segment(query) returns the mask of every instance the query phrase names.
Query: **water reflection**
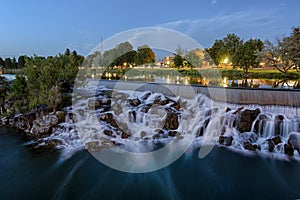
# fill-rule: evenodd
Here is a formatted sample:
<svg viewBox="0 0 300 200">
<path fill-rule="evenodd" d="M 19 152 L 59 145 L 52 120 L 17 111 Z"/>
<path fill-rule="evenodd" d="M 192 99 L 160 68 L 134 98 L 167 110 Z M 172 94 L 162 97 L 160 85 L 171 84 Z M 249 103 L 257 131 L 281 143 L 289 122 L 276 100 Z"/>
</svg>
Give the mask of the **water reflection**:
<svg viewBox="0 0 300 200">
<path fill-rule="evenodd" d="M 178 75 L 178 73 L 162 74 L 164 73 L 158 75 L 154 74 L 141 74 L 133 73 L 134 74 L 126 73 L 122 73 L 124 72 L 119 73 L 101 72 L 103 73 L 86 73 L 81 75 L 85 78 L 99 79 L 116 80 L 132 81 L 151 82 L 163 83 L 172 84 L 185 84 L 183 85 L 196 84 L 206 86 L 236 87 L 259 88 L 279 88 L 296 89 L 300 89 L 300 80 L 288 80 L 266 79 L 252 79 L 248 78 L 240 79 L 231 79 L 228 77 L 223 77 L 222 80 L 214 77 L 203 77 L 199 74 L 189 75 Z"/>
</svg>

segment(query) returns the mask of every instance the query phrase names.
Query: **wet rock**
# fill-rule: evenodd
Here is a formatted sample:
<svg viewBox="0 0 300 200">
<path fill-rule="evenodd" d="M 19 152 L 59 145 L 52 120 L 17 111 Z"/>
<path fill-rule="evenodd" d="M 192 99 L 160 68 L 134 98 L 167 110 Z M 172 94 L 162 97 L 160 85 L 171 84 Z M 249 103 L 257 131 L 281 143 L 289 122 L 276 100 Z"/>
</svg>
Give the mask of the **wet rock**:
<svg viewBox="0 0 300 200">
<path fill-rule="evenodd" d="M 178 131 L 168 131 L 168 136 L 173 137 L 177 136 L 179 134 Z"/>
<path fill-rule="evenodd" d="M 116 103 L 112 105 L 112 109 L 116 115 L 119 115 L 123 113 L 121 105 L 117 103 Z"/>
<path fill-rule="evenodd" d="M 152 104 L 148 104 L 146 105 L 142 107 L 141 107 L 140 111 L 146 113 L 147 113 L 152 106 Z"/>
<path fill-rule="evenodd" d="M 37 119 L 33 121 L 33 123 L 32 127 L 30 131 L 31 134 L 36 135 L 47 135 L 52 133 L 52 128 L 58 124 L 59 123 L 58 118 L 57 116 L 53 114 L 50 114 L 45 116 L 41 119 Z"/>
<path fill-rule="evenodd" d="M 141 131 L 140 136 L 142 138 L 143 138 L 148 134 L 144 131 Z"/>
<path fill-rule="evenodd" d="M 271 139 L 275 145 L 280 144 L 278 143 L 282 143 L 281 137 L 279 136 L 277 136 Z"/>
<path fill-rule="evenodd" d="M 2 117 L 1 119 L 1 123 L 4 125 L 8 125 L 9 121 L 9 118 L 7 117 Z"/>
<path fill-rule="evenodd" d="M 293 146 L 288 144 L 284 144 L 284 153 L 290 156 L 293 156 L 294 154 L 294 150 Z"/>
<path fill-rule="evenodd" d="M 279 136 L 275 136 L 277 137 L 270 138 L 266 140 L 268 143 L 268 150 L 269 152 L 273 152 L 274 149 L 276 145 L 279 145 L 277 144 L 282 143 L 281 137 Z"/>
<path fill-rule="evenodd" d="M 118 100 L 124 101 L 128 99 L 127 98 L 130 96 L 127 94 L 118 92 L 114 94 L 112 98 Z"/>
<path fill-rule="evenodd" d="M 167 130 L 174 130 L 178 128 L 179 124 L 178 120 L 178 116 L 177 113 L 167 113 L 167 115 L 165 123 L 163 128 Z"/>
<path fill-rule="evenodd" d="M 179 109 L 180 111 L 180 107 L 181 108 L 179 103 L 175 102 L 173 104 L 172 103 L 170 107 L 173 108 L 178 111 Z"/>
<path fill-rule="evenodd" d="M 281 135 L 281 134 L 283 131 L 283 123 L 284 117 L 283 115 L 279 115 L 275 117 L 275 135 Z"/>
<path fill-rule="evenodd" d="M 56 111 L 55 114 L 56 115 L 58 119 L 58 123 L 64 122 L 65 121 L 66 113 L 65 111 Z"/>
<path fill-rule="evenodd" d="M 100 151 L 102 147 L 100 146 L 100 142 L 98 141 L 91 141 L 93 142 L 89 142 L 85 144 L 86 149 L 90 152 L 96 152 Z"/>
<path fill-rule="evenodd" d="M 252 124 L 256 118 L 260 113 L 260 111 L 259 109 L 253 110 L 246 109 L 246 110 L 240 112 L 237 118 L 236 123 L 237 128 L 241 133 L 246 132 L 250 132 L 251 130 Z"/>
<path fill-rule="evenodd" d="M 258 120 L 256 121 L 254 125 L 254 129 L 253 131 L 257 133 L 263 133 L 265 125 L 266 125 L 266 122 L 268 119 L 267 115 L 263 114 L 261 114 L 258 116 Z"/>
<path fill-rule="evenodd" d="M 113 132 L 110 130 L 105 129 L 103 132 L 105 135 L 112 137 L 113 136 Z"/>
<path fill-rule="evenodd" d="M 260 147 L 259 146 L 255 144 L 251 144 L 250 142 L 245 142 L 244 144 L 244 148 L 251 151 L 256 151 L 257 149 L 260 150 Z"/>
<path fill-rule="evenodd" d="M 231 136 L 220 136 L 219 139 L 219 144 L 226 145 L 227 146 L 231 146 L 233 141 L 233 137 Z"/>
<path fill-rule="evenodd" d="M 239 108 L 235 111 L 231 114 L 236 114 L 240 112 L 240 111 L 244 109 L 244 107 L 241 107 Z"/>
<path fill-rule="evenodd" d="M 196 133 L 196 137 L 200 137 L 204 135 L 204 130 L 205 130 L 203 126 L 201 126 Z"/>
<path fill-rule="evenodd" d="M 113 114 L 111 113 L 103 113 L 105 114 L 101 114 L 99 117 L 100 120 L 103 121 L 104 121 L 110 124 L 111 122 L 112 124 L 113 119 L 114 121 Z"/>
<path fill-rule="evenodd" d="M 141 101 L 137 98 L 135 99 L 129 99 L 129 104 L 132 106 L 136 107 L 140 105 L 141 103 Z"/>
<path fill-rule="evenodd" d="M 121 137 L 122 139 L 126 139 L 130 137 L 130 134 L 125 132 L 122 132 Z"/>
<path fill-rule="evenodd" d="M 90 108 L 94 108 L 97 109 L 105 105 L 111 105 L 111 100 L 106 98 L 94 98 L 96 99 L 91 99 L 88 101 L 88 105 Z"/>
<path fill-rule="evenodd" d="M 146 100 L 151 96 L 151 92 L 147 92 L 140 97 L 142 100 Z"/>
<path fill-rule="evenodd" d="M 228 112 L 232 110 L 231 108 L 227 107 L 225 111 L 226 112 Z"/>
<path fill-rule="evenodd" d="M 128 115 L 129 113 L 129 121 L 132 123 L 136 123 L 136 114 L 137 116 L 136 111 L 132 110 L 134 111 L 129 111 Z"/>
<path fill-rule="evenodd" d="M 298 152 L 300 156 L 300 133 L 296 132 L 291 132 L 288 139 L 288 144 L 294 147 L 294 149 L 298 151 Z"/>
<path fill-rule="evenodd" d="M 275 146 L 274 142 L 270 139 L 267 140 L 268 144 L 268 150 L 269 152 L 273 152 L 273 151 L 275 147 Z"/>
<path fill-rule="evenodd" d="M 101 90 L 102 94 L 103 92 L 105 96 L 109 98 L 111 98 L 113 95 L 113 90 L 108 89 L 105 89 Z"/>
<path fill-rule="evenodd" d="M 161 100 L 157 100 L 159 99 L 153 101 L 155 102 L 152 103 L 156 104 L 161 105 L 166 105 L 170 102 L 169 99 Z"/>
<path fill-rule="evenodd" d="M 158 133 L 156 134 L 154 134 L 152 138 L 154 139 L 158 139 L 162 137 L 164 134 L 164 130 L 160 129 L 157 129 L 154 131 Z"/>
</svg>

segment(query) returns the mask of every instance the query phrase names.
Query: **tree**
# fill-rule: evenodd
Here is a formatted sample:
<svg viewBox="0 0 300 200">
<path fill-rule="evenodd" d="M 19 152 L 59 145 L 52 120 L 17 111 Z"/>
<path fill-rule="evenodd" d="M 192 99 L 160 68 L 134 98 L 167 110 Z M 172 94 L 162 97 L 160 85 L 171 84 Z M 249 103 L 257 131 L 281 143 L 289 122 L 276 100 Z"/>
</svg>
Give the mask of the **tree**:
<svg viewBox="0 0 300 200">
<path fill-rule="evenodd" d="M 26 111 L 28 107 L 28 92 L 26 80 L 25 76 L 21 75 L 17 75 L 16 78 L 10 88 L 12 92 L 10 93 L 9 98 L 12 99 L 13 99 L 14 105 L 14 110 L 15 110 L 20 113 L 22 113 Z"/>
<path fill-rule="evenodd" d="M 118 66 L 122 66 L 125 65 L 125 67 L 129 67 L 127 66 L 132 65 L 135 63 L 135 58 L 137 54 L 138 53 L 134 50 L 130 50 L 132 51 L 129 51 L 125 53 L 119 57 L 115 59 L 114 64 L 114 65 Z"/>
<path fill-rule="evenodd" d="M 211 48 L 207 48 L 206 51 L 207 51 L 211 58 L 217 66 L 222 62 L 223 59 L 224 61 L 224 57 L 228 56 L 226 51 L 224 42 L 221 40 L 215 40 L 215 41 L 212 47 Z"/>
<path fill-rule="evenodd" d="M 226 34 L 228 35 L 224 38 L 223 39 L 224 46 L 229 57 L 227 58 L 231 61 L 233 56 L 234 56 L 238 48 L 243 42 L 244 41 L 240 39 L 237 35 L 233 34 Z"/>
<path fill-rule="evenodd" d="M 234 57 L 233 55 L 232 61 L 234 66 L 240 66 L 243 70 L 245 74 L 247 74 L 250 67 L 258 67 L 259 65 L 259 61 L 257 60 L 258 54 L 257 56 L 257 52 L 262 50 L 264 46 L 263 42 L 259 39 L 251 39 L 249 40 L 243 44 L 240 44 L 236 51 Z"/>
<path fill-rule="evenodd" d="M 15 57 L 14 56 L 12 60 L 12 64 L 11 68 L 16 69 L 18 66 L 18 64 Z"/>
<path fill-rule="evenodd" d="M 18 68 L 23 68 L 25 65 L 25 56 L 21 55 L 20 57 L 19 55 L 18 62 Z"/>
<path fill-rule="evenodd" d="M 201 67 L 202 63 L 202 60 L 201 55 L 203 55 L 199 53 L 199 49 L 194 49 L 196 50 L 192 50 L 187 53 L 184 58 L 185 58 L 185 59 L 188 63 L 188 64 L 191 68 L 192 70 L 193 68 L 194 67 Z"/>
<path fill-rule="evenodd" d="M 5 64 L 4 60 L 0 57 L 0 67 L 4 67 L 5 65 Z"/>
<path fill-rule="evenodd" d="M 289 37 L 285 37 L 282 39 L 278 39 L 278 37 L 275 45 L 268 40 L 265 41 L 265 48 L 261 51 L 258 53 L 260 60 L 265 61 L 267 65 L 273 66 L 274 67 L 281 72 L 286 73 L 293 67 L 299 68 L 300 64 L 300 27 L 295 27 L 297 28 L 293 28 L 293 30 L 290 36 Z"/>
<path fill-rule="evenodd" d="M 5 61 L 4 67 L 8 69 L 12 67 L 12 63 L 10 58 L 5 58 L 5 59 L 4 63 Z"/>
<path fill-rule="evenodd" d="M 78 71 L 78 67 L 83 63 L 84 57 L 76 54 L 78 53 L 74 51 L 70 54 L 60 54 L 56 56 L 49 56 L 46 58 L 35 56 L 31 58 L 25 58 L 25 65 L 24 70 L 26 77 L 26 81 L 28 89 L 28 97 L 30 104 L 29 106 L 32 107 L 41 104 L 45 104 L 49 106 L 55 110 L 60 107 L 64 103 L 61 99 L 61 94 L 63 93 L 72 92 L 72 87 Z"/>
<path fill-rule="evenodd" d="M 183 64 L 183 59 L 181 55 L 180 54 L 176 54 L 174 57 L 174 64 L 176 68 L 177 66 L 179 70 L 180 66 L 181 68 Z"/>
<path fill-rule="evenodd" d="M 215 40 L 214 44 L 213 44 L 212 48 L 207 48 L 206 50 L 209 54 L 211 58 L 217 66 L 221 63 L 223 63 L 225 59 L 226 59 L 231 62 L 233 57 L 235 54 L 238 48 L 243 42 L 237 35 L 233 34 L 226 34 L 228 35 L 221 40 Z"/>
<path fill-rule="evenodd" d="M 136 57 L 135 55 L 135 60 L 137 65 L 149 64 L 153 64 L 154 63 L 156 59 L 155 54 L 149 46 L 145 45 L 138 47 Z"/>
</svg>

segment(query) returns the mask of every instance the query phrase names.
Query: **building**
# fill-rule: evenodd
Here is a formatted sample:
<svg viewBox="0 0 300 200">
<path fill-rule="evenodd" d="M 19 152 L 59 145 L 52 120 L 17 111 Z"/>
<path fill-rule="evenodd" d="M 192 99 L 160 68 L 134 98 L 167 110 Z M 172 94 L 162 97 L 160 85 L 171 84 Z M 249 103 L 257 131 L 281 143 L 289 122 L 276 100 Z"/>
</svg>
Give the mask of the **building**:
<svg viewBox="0 0 300 200">
<path fill-rule="evenodd" d="M 174 65 L 174 57 L 176 56 L 172 55 L 170 56 L 168 56 L 164 57 L 162 62 L 164 66 L 170 67 L 170 66 Z"/>
</svg>

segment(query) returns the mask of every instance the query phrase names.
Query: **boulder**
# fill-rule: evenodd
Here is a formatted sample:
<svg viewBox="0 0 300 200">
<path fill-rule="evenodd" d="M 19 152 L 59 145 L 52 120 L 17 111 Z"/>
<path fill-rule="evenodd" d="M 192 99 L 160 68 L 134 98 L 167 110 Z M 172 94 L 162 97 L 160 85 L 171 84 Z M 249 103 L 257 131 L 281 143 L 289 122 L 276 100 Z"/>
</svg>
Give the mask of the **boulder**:
<svg viewBox="0 0 300 200">
<path fill-rule="evenodd" d="M 33 123 L 32 127 L 30 131 L 31 134 L 36 135 L 40 135 L 51 134 L 52 132 L 52 127 L 56 126 L 57 125 L 59 121 L 57 116 L 53 114 L 50 114 L 45 116 L 41 119 L 37 119 L 33 121 Z"/>
<path fill-rule="evenodd" d="M 300 133 L 296 132 L 291 132 L 288 139 L 288 144 L 294 147 L 294 149 L 298 151 L 298 152 L 300 156 Z"/>
<path fill-rule="evenodd" d="M 105 105 L 111 105 L 111 100 L 107 98 L 94 98 L 96 99 L 91 99 L 88 101 L 88 105 L 90 108 L 94 108 L 97 109 Z"/>
<path fill-rule="evenodd" d="M 284 153 L 290 156 L 293 156 L 294 154 L 294 150 L 293 146 L 288 144 L 284 144 Z"/>
<path fill-rule="evenodd" d="M 140 105 L 141 103 L 141 101 L 137 98 L 135 99 L 129 99 L 129 103 L 130 105 L 135 107 Z"/>
<path fill-rule="evenodd" d="M 178 120 L 178 116 L 177 113 L 171 112 L 172 113 L 167 113 L 167 115 L 164 126 L 163 128 L 167 130 L 174 130 L 178 128 L 179 124 Z"/>
<path fill-rule="evenodd" d="M 160 105 L 165 105 L 169 103 L 170 102 L 169 99 L 161 100 L 157 100 L 159 99 L 153 101 L 155 102 L 152 103 Z"/>
<path fill-rule="evenodd" d="M 251 110 L 247 109 L 242 111 L 241 111 L 237 117 L 236 124 L 237 128 L 241 133 L 246 132 L 250 132 L 251 130 L 252 124 L 256 118 L 260 113 L 260 111 L 259 109 Z"/>
<path fill-rule="evenodd" d="M 173 137 L 177 136 L 179 134 L 178 131 L 168 131 L 168 136 Z"/>
<path fill-rule="evenodd" d="M 60 123 L 65 121 L 66 113 L 65 111 L 56 111 L 55 114 L 57 116 L 59 124 Z"/>
<path fill-rule="evenodd" d="M 251 151 L 256 151 L 257 149 L 260 150 L 260 147 L 258 145 L 250 143 L 251 142 L 244 142 L 244 148 Z"/>
<path fill-rule="evenodd" d="M 255 123 L 254 125 L 254 129 L 253 131 L 257 133 L 261 133 L 262 134 L 264 130 L 267 119 L 268 121 L 268 116 L 264 114 L 260 114 L 258 117 L 258 119 Z"/>
<path fill-rule="evenodd" d="M 116 115 L 119 115 L 123 113 L 121 105 L 117 103 L 113 104 L 111 108 L 112 108 L 112 109 Z"/>
<path fill-rule="evenodd" d="M 283 124 L 284 116 L 282 115 L 277 115 L 275 118 L 275 123 L 274 121 L 275 125 L 275 135 L 281 135 L 281 134 L 283 131 Z"/>
<path fill-rule="evenodd" d="M 231 136 L 223 136 L 223 135 L 219 137 L 219 144 L 226 145 L 227 146 L 231 146 L 233 141 L 233 137 Z"/>
</svg>

